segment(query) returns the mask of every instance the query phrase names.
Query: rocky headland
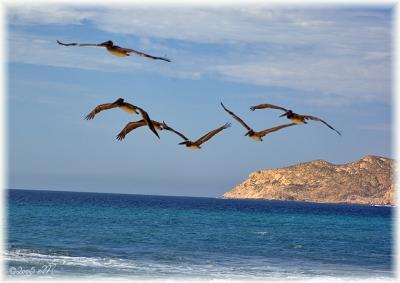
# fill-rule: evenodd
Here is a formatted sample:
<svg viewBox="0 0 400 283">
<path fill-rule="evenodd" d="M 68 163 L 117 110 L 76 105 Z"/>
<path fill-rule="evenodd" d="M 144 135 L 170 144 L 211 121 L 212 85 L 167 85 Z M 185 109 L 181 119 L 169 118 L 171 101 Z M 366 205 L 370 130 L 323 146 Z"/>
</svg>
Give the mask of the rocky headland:
<svg viewBox="0 0 400 283">
<path fill-rule="evenodd" d="M 226 198 L 244 198 L 274 200 L 282 200 L 316 202 L 325 203 L 344 203 L 359 204 L 382 205 L 394 205 L 394 193 L 395 188 L 394 183 L 394 160 L 382 157 L 374 156 L 367 156 L 359 160 L 351 163 L 340 165 L 335 165 L 323 160 L 317 160 L 299 164 L 288 167 L 275 169 L 257 171 L 250 174 L 246 180 L 222 196 Z"/>
</svg>

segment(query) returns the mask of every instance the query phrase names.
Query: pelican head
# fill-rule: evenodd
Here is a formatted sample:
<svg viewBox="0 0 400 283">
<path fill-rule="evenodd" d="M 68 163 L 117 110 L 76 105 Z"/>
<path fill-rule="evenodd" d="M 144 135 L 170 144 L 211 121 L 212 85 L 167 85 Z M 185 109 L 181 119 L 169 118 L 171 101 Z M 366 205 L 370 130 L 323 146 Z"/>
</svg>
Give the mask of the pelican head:
<svg viewBox="0 0 400 283">
<path fill-rule="evenodd" d="M 190 141 L 182 141 L 184 142 L 180 142 L 179 145 L 184 145 L 189 146 L 193 143 Z"/>
<path fill-rule="evenodd" d="M 113 42 L 110 40 L 107 41 L 100 44 L 99 45 L 99 46 L 108 47 L 112 47 L 113 46 Z"/>
<path fill-rule="evenodd" d="M 293 111 L 291 110 L 289 110 L 287 111 L 278 117 L 282 117 L 285 116 L 290 117 L 293 113 Z"/>
<path fill-rule="evenodd" d="M 195 145 L 193 142 L 189 141 L 184 141 L 178 144 L 180 145 L 184 145 L 190 149 L 199 149 L 202 147 L 199 145 Z"/>
<path fill-rule="evenodd" d="M 252 130 L 250 130 L 244 135 L 247 136 L 252 137 L 250 136 L 254 135 L 254 131 Z"/>
<path fill-rule="evenodd" d="M 262 138 L 258 135 L 252 130 L 249 130 L 245 135 L 245 136 L 249 136 L 252 139 L 256 141 L 262 141 Z"/>
</svg>

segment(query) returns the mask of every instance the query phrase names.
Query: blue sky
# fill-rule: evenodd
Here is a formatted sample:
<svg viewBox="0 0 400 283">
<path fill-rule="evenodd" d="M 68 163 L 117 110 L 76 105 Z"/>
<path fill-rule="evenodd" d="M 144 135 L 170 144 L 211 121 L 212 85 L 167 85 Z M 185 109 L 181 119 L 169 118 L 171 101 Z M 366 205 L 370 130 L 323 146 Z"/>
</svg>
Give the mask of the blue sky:
<svg viewBox="0 0 400 283">
<path fill-rule="evenodd" d="M 280 167 L 322 158 L 335 164 L 351 162 L 369 154 L 393 157 L 391 145 L 392 127 L 391 60 L 391 8 L 383 6 L 351 7 L 264 6 L 254 3 L 250 5 L 214 6 L 179 5 L 132 6 L 12 5 L 7 5 L 8 97 L 9 188 L 17 188 L 196 196 L 218 196 L 246 178 L 251 171 Z M 159 141 L 146 127 L 134 131 L 121 143 L 114 138 L 127 122 L 140 119 L 118 110 L 103 112 L 90 122 L 82 118 L 97 104 L 113 101 L 119 97 L 144 108 L 154 120 L 164 121 L 194 140 L 226 122 L 231 122 L 232 126 L 204 144 L 200 151 L 192 151 L 177 145 L 181 140 L 172 133 L 161 132 Z M 221 109 L 220 100 L 257 131 L 288 122 L 279 116 L 280 112 L 271 110 L 249 111 L 249 106 L 260 103 L 272 103 L 292 109 L 298 113 L 319 116 L 343 133 L 342 138 L 321 123 L 312 122 L 307 125 L 289 128 L 265 137 L 264 142 L 258 143 L 244 136 L 245 130 Z M 101 42 L 111 39 L 115 44 L 172 59 L 171 63 L 134 56 L 123 58 L 113 57 L 101 48 L 68 48 L 57 45 L 56 39 L 66 42 Z"/>
</svg>

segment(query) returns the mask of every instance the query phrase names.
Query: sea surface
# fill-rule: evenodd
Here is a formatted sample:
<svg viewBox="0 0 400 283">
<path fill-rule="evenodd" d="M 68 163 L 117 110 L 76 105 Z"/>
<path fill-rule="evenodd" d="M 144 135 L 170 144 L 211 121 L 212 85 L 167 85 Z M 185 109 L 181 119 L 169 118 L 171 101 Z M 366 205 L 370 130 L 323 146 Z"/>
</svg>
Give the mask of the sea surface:
<svg viewBox="0 0 400 283">
<path fill-rule="evenodd" d="M 75 277 L 85 278 L 94 276 L 107 277 L 163 279 L 167 278 L 222 279 L 295 279 L 323 277 L 328 278 L 393 278 L 393 208 L 378 206 L 321 204 L 298 202 L 243 200 L 208 198 L 112 194 L 19 190 L 7 190 L 7 244 L 4 255 L 7 277 L 48 277 L 52 278 Z"/>
</svg>

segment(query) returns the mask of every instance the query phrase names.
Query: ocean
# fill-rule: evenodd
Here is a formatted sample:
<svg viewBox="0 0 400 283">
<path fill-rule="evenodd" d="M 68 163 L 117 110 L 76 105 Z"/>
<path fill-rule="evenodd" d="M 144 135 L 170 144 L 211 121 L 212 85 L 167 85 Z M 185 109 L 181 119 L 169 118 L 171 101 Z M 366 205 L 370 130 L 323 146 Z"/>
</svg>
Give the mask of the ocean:
<svg viewBox="0 0 400 283">
<path fill-rule="evenodd" d="M 7 190 L 6 200 L 7 232 L 7 243 L 3 257 L 5 261 L 7 277 L 60 278 L 72 277 L 85 278 L 94 276 L 103 277 L 158 279 L 168 278 L 219 279 L 263 279 L 346 278 L 394 278 L 393 261 L 393 208 L 380 206 L 305 203 L 299 202 L 244 200 L 209 198 L 68 192 L 25 190 Z"/>
</svg>

